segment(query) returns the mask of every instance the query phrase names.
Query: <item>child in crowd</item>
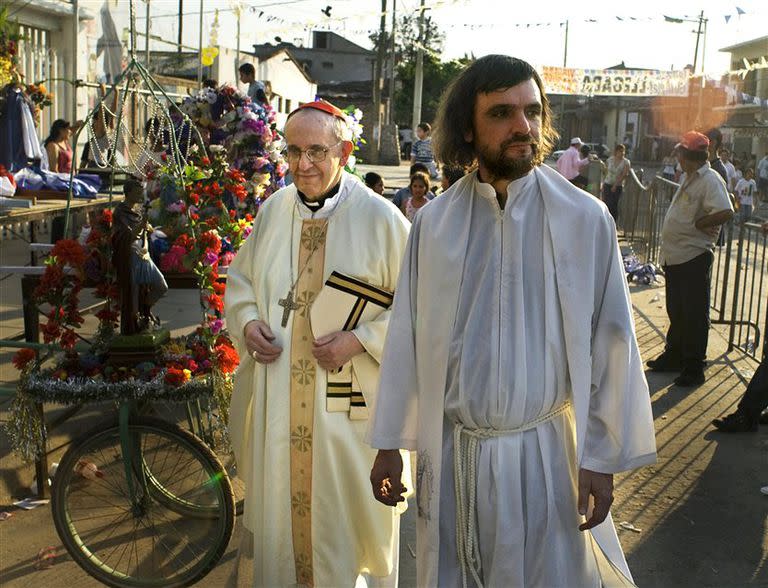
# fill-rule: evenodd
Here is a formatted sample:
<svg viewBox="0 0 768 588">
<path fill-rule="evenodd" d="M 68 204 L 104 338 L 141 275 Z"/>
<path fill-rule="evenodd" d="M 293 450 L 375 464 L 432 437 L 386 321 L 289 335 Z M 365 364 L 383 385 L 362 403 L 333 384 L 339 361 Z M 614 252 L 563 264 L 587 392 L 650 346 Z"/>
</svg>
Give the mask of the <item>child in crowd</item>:
<svg viewBox="0 0 768 588">
<path fill-rule="evenodd" d="M 411 197 L 410 185 L 398 190 L 395 194 L 392 200 L 392 203 L 399 208 L 402 209 L 403 203 Z M 429 173 L 428 167 L 424 164 L 420 163 L 415 163 L 410 167 L 409 174 L 409 178 L 412 178 L 415 173 L 420 172 L 428 175 Z M 435 194 L 431 191 L 427 195 L 427 199 L 430 200 L 434 198 Z"/>
<path fill-rule="evenodd" d="M 379 195 L 383 195 L 384 191 L 384 182 L 382 176 L 381 176 L 375 172 L 367 172 L 364 177 L 364 181 L 367 187 L 368 187 Z"/>
<path fill-rule="evenodd" d="M 430 180 L 428 174 L 421 172 L 417 172 L 411 176 L 409 188 L 411 195 L 401 206 L 401 210 L 405 215 L 409 221 L 413 221 L 418 210 L 429 202 L 427 195 L 430 191 Z"/>
<path fill-rule="evenodd" d="M 442 171 L 441 184 L 442 192 L 444 192 L 452 185 L 464 176 L 466 172 L 464 168 L 456 166 L 443 166 Z"/>
<path fill-rule="evenodd" d="M 422 163 L 427 166 L 429 174 L 431 178 L 438 178 L 438 172 L 437 165 L 434 159 L 431 140 L 431 126 L 427 123 L 420 123 L 415 131 L 418 138 L 413 144 L 411 152 L 411 163 Z"/>
</svg>

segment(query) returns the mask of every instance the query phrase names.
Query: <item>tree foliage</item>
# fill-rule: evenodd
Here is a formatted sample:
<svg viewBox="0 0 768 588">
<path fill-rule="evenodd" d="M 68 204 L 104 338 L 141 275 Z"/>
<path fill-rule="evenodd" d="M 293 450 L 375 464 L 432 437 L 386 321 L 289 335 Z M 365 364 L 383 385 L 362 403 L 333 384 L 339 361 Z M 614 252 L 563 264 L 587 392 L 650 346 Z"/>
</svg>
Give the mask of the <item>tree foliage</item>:
<svg viewBox="0 0 768 588">
<path fill-rule="evenodd" d="M 439 30 L 431 16 L 425 14 L 424 23 L 424 67 L 422 101 L 422 122 L 433 122 L 440 97 L 447 86 L 470 61 L 466 58 L 445 62 L 441 61 L 443 47 L 446 35 Z M 395 57 L 397 80 L 394 102 L 394 120 L 401 127 L 410 127 L 412 116 L 415 72 L 419 41 L 419 24 L 418 11 L 400 17 L 397 21 L 395 40 Z M 391 55 L 391 32 L 386 32 L 382 38 L 387 45 L 387 55 Z M 369 37 L 377 50 L 380 35 L 377 31 Z"/>
</svg>

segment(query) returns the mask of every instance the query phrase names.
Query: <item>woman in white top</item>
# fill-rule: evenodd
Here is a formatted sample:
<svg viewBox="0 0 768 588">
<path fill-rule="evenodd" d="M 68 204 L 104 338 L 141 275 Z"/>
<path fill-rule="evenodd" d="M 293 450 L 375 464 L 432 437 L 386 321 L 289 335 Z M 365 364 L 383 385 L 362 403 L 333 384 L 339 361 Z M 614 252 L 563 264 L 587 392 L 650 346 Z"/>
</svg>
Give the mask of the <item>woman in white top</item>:
<svg viewBox="0 0 768 588">
<path fill-rule="evenodd" d="M 625 146 L 618 143 L 614 149 L 614 154 L 607 160 L 606 165 L 607 169 L 602 191 L 602 199 L 606 204 L 616 224 L 618 224 L 618 208 L 619 202 L 623 189 L 623 184 L 630 170 L 630 161 L 625 158 Z"/>
</svg>

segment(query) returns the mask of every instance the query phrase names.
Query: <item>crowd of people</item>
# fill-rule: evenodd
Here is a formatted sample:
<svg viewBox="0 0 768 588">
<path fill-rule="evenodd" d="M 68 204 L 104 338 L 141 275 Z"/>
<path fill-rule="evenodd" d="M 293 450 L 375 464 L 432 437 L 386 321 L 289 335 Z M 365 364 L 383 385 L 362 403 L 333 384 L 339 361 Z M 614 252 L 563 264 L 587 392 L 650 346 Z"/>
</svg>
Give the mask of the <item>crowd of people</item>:
<svg viewBox="0 0 768 588">
<path fill-rule="evenodd" d="M 539 74 L 525 61 L 497 54 L 477 59 L 462 72 L 442 98 L 435 126 L 419 124 L 409 145 L 409 182 L 385 199 L 386 179 L 371 171 L 360 181 L 344 169 L 354 148 L 345 113 L 324 100 L 305 103 L 289 114 L 283 136 L 292 183 L 268 197 L 256 216 L 252 233 L 229 265 L 224 308 L 228 329 L 241 355 L 231 402 L 230 437 L 246 492 L 242 536 L 232 586 L 397 586 L 400 517 L 412 492 L 410 452 L 417 452 L 416 489 L 418 586 L 634 586 L 610 513 L 616 474 L 655 463 L 656 450 L 650 397 L 632 319 L 632 308 L 617 237 L 619 202 L 632 166 L 623 143 L 603 162 L 576 136 L 552 169 L 543 163 L 557 139 L 548 98 Z M 768 157 L 738 173 L 718 133 L 689 131 L 663 162 L 662 177 L 680 183 L 660 231 L 669 325 L 664 353 L 646 363 L 651 372 L 678 372 L 674 384 L 690 388 L 705 382 L 712 255 L 721 227 L 735 214 L 729 191 L 737 195 L 740 222 L 750 221 L 757 194 L 768 190 Z M 763 361 L 736 412 L 713 423 L 724 432 L 754 431 L 768 402 L 768 368 Z M 55 120 L 45 146 L 52 171 L 71 171 L 74 157 L 69 140 L 73 126 Z M 253 100 L 264 100 L 265 89 L 248 63 L 239 70 Z M 586 194 L 589 164 L 599 162 L 602 178 L 600 201 Z M 144 131 L 154 144 L 163 140 L 150 118 Z M 140 184 L 130 184 L 125 195 L 139 201 Z"/>
</svg>

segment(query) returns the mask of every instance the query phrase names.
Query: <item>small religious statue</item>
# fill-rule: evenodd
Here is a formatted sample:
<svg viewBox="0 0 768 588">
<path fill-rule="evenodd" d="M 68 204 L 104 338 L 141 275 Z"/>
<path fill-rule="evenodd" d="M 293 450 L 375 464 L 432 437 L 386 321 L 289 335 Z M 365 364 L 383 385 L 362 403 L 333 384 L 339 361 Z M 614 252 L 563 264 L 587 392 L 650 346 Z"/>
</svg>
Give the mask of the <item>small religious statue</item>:
<svg viewBox="0 0 768 588">
<path fill-rule="evenodd" d="M 142 184 L 134 179 L 129 179 L 124 185 L 125 200 L 115 207 L 113 218 L 112 241 L 112 264 L 115 269 L 121 304 L 121 316 L 120 335 L 133 335 L 150 332 L 159 324 L 159 320 L 149 310 L 167 291 L 168 287 L 164 277 L 149 255 L 147 235 L 148 231 L 144 191 Z"/>
</svg>

